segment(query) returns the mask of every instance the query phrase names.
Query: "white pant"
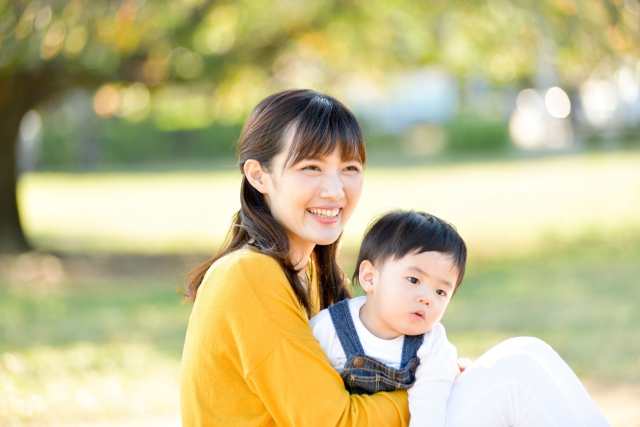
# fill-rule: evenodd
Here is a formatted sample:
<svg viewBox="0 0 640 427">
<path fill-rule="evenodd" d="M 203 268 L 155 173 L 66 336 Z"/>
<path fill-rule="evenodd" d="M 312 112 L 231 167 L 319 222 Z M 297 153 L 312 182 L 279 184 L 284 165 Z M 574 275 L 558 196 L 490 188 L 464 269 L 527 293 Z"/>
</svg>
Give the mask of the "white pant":
<svg viewBox="0 0 640 427">
<path fill-rule="evenodd" d="M 504 341 L 484 354 L 461 375 L 454 382 L 448 404 L 449 426 L 456 427 L 600 427 L 609 425 L 575 374 L 553 349 L 545 343 L 535 338 L 521 337 Z"/>
</svg>

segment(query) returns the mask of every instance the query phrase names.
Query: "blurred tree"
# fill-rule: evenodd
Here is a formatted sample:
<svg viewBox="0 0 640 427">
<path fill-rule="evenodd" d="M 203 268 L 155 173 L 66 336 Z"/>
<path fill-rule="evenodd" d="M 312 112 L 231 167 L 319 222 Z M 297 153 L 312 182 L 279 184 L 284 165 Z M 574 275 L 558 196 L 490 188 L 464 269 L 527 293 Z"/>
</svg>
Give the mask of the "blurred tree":
<svg viewBox="0 0 640 427">
<path fill-rule="evenodd" d="M 257 101 L 272 91 L 288 87 L 305 86 L 336 92 L 374 90 L 391 70 L 435 63 L 460 76 L 484 73 L 497 83 L 508 83 L 545 74 L 547 68 L 566 86 L 577 87 L 604 58 L 638 57 L 640 36 L 638 0 L 547 0 L 543 1 L 467 0 L 463 2 L 394 0 L 231 0 L 215 2 L 208 0 L 0 0 L 0 251 L 20 252 L 29 249 L 21 228 L 16 201 L 15 142 L 23 115 L 58 94 L 79 86 L 95 88 L 94 111 L 101 118 L 116 115 L 136 119 L 153 105 L 155 121 L 160 128 L 203 127 L 215 120 L 225 123 L 238 122 Z"/>
</svg>

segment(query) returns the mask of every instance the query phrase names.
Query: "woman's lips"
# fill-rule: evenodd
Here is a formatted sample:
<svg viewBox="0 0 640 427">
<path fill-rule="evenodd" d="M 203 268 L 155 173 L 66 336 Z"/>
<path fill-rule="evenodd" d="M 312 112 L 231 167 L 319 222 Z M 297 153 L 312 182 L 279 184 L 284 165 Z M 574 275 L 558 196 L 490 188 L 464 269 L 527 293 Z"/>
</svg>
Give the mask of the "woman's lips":
<svg viewBox="0 0 640 427">
<path fill-rule="evenodd" d="M 338 221 L 340 217 L 342 210 L 341 208 L 329 209 L 325 209 L 311 208 L 306 211 L 316 220 L 324 224 L 332 224 Z"/>
</svg>

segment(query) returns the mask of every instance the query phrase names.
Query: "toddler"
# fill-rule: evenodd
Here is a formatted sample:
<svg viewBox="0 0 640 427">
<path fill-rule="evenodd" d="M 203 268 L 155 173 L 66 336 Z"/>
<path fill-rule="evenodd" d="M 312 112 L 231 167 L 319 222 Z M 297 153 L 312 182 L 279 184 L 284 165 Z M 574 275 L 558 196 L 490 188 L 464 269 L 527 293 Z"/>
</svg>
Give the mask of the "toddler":
<svg viewBox="0 0 640 427">
<path fill-rule="evenodd" d="M 376 220 L 365 233 L 353 279 L 358 281 L 367 296 L 340 301 L 309 320 L 313 331 L 334 368 L 339 371 L 347 389 L 353 394 L 369 394 L 381 391 L 408 389 L 410 417 L 410 427 L 443 426 L 447 424 L 446 407 L 452 384 L 459 371 L 456 363 L 457 353 L 455 347 L 448 342 L 444 328 L 439 322 L 463 278 L 466 262 L 466 245 L 452 225 L 432 215 L 414 211 L 393 211 Z"/>
</svg>

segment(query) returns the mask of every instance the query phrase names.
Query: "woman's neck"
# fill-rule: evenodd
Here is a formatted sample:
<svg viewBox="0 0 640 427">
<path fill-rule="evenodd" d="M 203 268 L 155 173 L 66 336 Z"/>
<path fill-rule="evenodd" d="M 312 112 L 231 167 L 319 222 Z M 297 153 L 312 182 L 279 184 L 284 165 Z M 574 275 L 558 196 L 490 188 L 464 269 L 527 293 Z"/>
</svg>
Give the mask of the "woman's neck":
<svg viewBox="0 0 640 427">
<path fill-rule="evenodd" d="M 315 244 L 307 242 L 303 242 L 291 237 L 289 239 L 290 243 L 290 247 L 289 252 L 291 261 L 295 266 L 296 270 L 302 271 L 303 275 L 312 253 L 315 246 Z"/>
</svg>

